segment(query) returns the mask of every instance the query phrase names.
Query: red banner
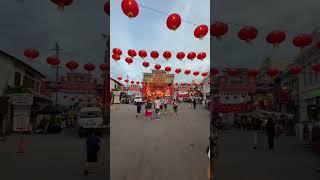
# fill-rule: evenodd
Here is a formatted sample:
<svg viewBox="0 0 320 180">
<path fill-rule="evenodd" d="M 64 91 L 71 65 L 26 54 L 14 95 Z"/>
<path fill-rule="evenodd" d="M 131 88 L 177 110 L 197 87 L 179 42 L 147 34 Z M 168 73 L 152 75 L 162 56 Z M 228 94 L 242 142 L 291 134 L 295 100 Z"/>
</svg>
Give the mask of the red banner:
<svg viewBox="0 0 320 180">
<path fill-rule="evenodd" d="M 224 113 L 235 112 L 249 112 L 252 108 L 252 104 L 213 104 L 213 111 L 216 112 Z"/>
</svg>

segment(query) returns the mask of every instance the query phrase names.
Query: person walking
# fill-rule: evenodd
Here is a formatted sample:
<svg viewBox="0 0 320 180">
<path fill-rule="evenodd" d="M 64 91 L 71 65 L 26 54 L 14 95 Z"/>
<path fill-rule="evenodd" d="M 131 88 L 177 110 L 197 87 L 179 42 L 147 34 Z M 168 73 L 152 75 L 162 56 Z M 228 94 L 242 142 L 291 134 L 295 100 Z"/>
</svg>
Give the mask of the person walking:
<svg viewBox="0 0 320 180">
<path fill-rule="evenodd" d="M 156 120 L 160 120 L 160 115 L 161 105 L 162 105 L 159 97 L 158 96 L 154 103 L 155 110 L 156 116 Z"/>
<path fill-rule="evenodd" d="M 273 150 L 274 149 L 274 145 L 275 131 L 275 127 L 274 120 L 270 117 L 269 117 L 267 122 L 266 125 L 266 129 L 268 140 L 269 150 Z"/>
<path fill-rule="evenodd" d="M 193 100 L 193 106 L 195 110 L 196 108 L 197 102 L 195 98 Z"/>
<path fill-rule="evenodd" d="M 164 98 L 163 103 L 164 108 L 164 112 L 167 113 L 167 109 L 168 99 L 166 98 Z"/>
<path fill-rule="evenodd" d="M 89 164 L 97 163 L 98 161 L 98 153 L 100 150 L 100 145 L 101 141 L 99 137 L 91 130 L 89 132 L 89 136 L 87 137 L 86 144 L 86 152 L 87 156 L 84 173 L 85 176 L 90 175 L 88 174 L 93 173 L 93 174 L 96 172 L 90 172 L 89 169 Z"/>
<path fill-rule="evenodd" d="M 146 119 L 150 120 L 152 116 L 152 102 L 151 104 L 150 99 L 148 99 L 146 103 L 145 110 L 145 115 Z"/>
<path fill-rule="evenodd" d="M 260 126 L 259 125 L 259 119 L 254 117 L 252 120 L 252 123 L 253 127 L 252 125 L 253 131 L 253 149 L 257 149 L 259 137 Z"/>
<path fill-rule="evenodd" d="M 137 112 L 136 118 L 139 118 L 139 116 L 141 112 L 142 102 L 136 102 L 137 110 L 136 108 Z"/>
<path fill-rule="evenodd" d="M 174 99 L 173 102 L 173 108 L 176 119 L 178 119 L 178 103 L 176 99 Z"/>
</svg>

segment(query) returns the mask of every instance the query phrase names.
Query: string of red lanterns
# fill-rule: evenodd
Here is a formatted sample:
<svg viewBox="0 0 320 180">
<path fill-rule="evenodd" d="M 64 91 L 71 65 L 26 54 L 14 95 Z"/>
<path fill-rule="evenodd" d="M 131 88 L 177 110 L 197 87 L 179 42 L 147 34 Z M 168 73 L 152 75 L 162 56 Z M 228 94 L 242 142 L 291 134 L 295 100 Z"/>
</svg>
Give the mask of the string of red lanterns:
<svg viewBox="0 0 320 180">
<path fill-rule="evenodd" d="M 228 23 L 220 21 L 217 21 L 212 24 L 211 23 L 210 32 L 211 36 L 215 37 L 216 39 L 220 41 L 224 35 L 225 36 L 229 31 L 229 27 L 230 25 L 234 25 L 241 26 L 241 27 L 238 32 L 238 35 L 239 39 L 244 41 L 248 43 L 250 43 L 255 39 L 256 39 L 258 35 L 258 31 L 256 27 L 253 26 L 243 25 Z M 265 38 L 266 42 L 270 44 L 274 47 L 279 47 L 281 43 L 283 43 L 286 39 L 286 31 L 283 31 L 275 30 L 268 33 Z M 301 49 L 311 45 L 313 41 L 313 38 L 311 34 L 305 33 L 301 33 L 292 38 L 292 44 L 296 47 L 301 48 Z M 317 44 L 317 48 L 319 48 L 320 50 L 320 40 Z"/>
<path fill-rule="evenodd" d="M 195 59 L 196 58 L 199 60 L 203 61 L 206 57 L 207 56 L 206 52 L 200 52 L 197 54 L 196 52 L 190 51 L 192 52 L 187 52 L 187 59 L 191 60 L 191 61 Z M 117 61 L 121 59 L 122 51 L 120 48 L 113 48 L 112 53 L 112 58 Z M 149 56 L 146 50 L 139 50 L 138 54 L 140 58 L 144 59 Z M 164 59 L 169 60 L 171 57 L 172 59 L 172 51 L 164 51 L 162 55 Z M 160 55 L 158 51 L 153 50 L 152 52 L 151 50 L 150 57 L 155 60 L 160 57 Z M 186 53 L 181 51 L 180 51 L 176 53 L 176 58 L 180 60 L 182 60 L 186 57 Z M 137 51 L 133 49 L 129 49 L 127 53 L 129 57 L 134 58 L 137 56 Z"/>
<path fill-rule="evenodd" d="M 163 12 L 144 5 L 140 4 L 135 0 L 122 0 L 121 4 L 121 8 L 124 14 L 131 19 L 132 19 L 138 16 L 139 12 L 139 8 L 140 6 L 153 11 L 158 12 L 162 14 L 167 15 L 166 25 L 169 30 L 171 30 L 176 31 L 180 26 L 182 22 L 181 16 L 178 14 L 177 13 L 169 14 Z M 202 39 L 208 34 L 209 28 L 207 25 L 202 24 L 202 25 L 197 26 L 194 31 L 194 36 L 199 39 L 201 40 Z M 183 20 L 186 22 L 190 24 L 197 25 L 187 21 Z"/>
</svg>

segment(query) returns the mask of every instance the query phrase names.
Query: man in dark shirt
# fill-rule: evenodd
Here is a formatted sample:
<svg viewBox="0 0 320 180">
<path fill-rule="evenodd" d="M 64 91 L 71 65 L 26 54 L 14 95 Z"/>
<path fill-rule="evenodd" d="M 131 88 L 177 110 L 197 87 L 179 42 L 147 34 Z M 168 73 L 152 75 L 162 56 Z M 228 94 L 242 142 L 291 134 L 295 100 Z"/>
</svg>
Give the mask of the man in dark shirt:
<svg viewBox="0 0 320 180">
<path fill-rule="evenodd" d="M 90 130 L 89 133 L 89 135 L 86 141 L 86 150 L 87 154 L 86 165 L 84 172 L 84 175 L 88 175 L 89 173 L 89 169 L 88 171 L 89 165 L 89 163 L 97 163 L 98 159 L 98 153 L 100 149 L 100 139 L 94 132 Z"/>
</svg>

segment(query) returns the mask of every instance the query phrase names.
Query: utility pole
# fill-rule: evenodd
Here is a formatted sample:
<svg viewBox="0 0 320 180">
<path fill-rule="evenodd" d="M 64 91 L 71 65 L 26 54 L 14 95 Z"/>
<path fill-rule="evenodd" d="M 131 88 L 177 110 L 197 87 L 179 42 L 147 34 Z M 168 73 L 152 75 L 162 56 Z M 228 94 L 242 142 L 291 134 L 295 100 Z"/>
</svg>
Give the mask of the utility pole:
<svg viewBox="0 0 320 180">
<path fill-rule="evenodd" d="M 55 94 L 55 105 L 59 104 L 58 103 L 58 89 L 59 73 L 59 68 L 60 68 L 58 64 L 56 67 L 56 80 L 55 78 L 56 88 L 57 88 Z M 60 59 L 59 54 L 60 56 L 60 51 L 64 49 L 61 49 L 58 42 L 58 41 L 57 41 L 55 45 L 54 49 L 51 50 L 56 52 L 55 53 L 58 59 Z"/>
<path fill-rule="evenodd" d="M 108 65 L 108 69 L 107 69 L 105 74 L 103 74 L 104 87 L 103 90 L 103 109 L 107 119 L 109 120 L 110 106 L 109 108 L 110 102 L 110 65 L 110 36 L 105 34 L 101 34 L 105 40 L 105 48 L 104 59 L 104 63 Z"/>
</svg>

